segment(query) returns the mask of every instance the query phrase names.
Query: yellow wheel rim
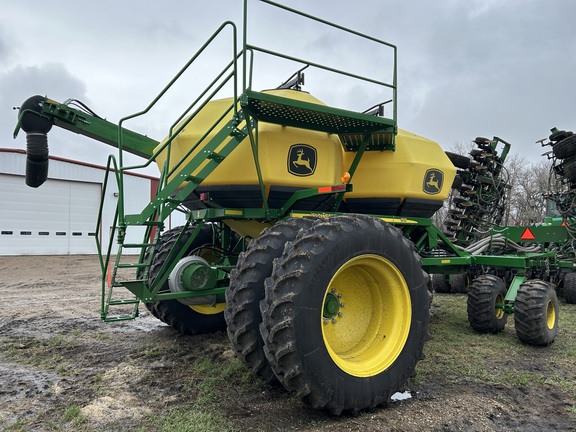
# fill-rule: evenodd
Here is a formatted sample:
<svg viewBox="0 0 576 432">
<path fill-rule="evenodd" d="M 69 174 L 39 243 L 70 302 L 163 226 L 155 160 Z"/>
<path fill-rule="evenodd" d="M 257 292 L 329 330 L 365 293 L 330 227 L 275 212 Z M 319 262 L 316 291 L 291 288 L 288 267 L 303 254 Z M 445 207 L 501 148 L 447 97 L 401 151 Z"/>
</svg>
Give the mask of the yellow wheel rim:
<svg viewBox="0 0 576 432">
<path fill-rule="evenodd" d="M 505 314 L 504 309 L 500 307 L 496 307 L 495 310 L 496 317 L 497 319 L 501 319 L 503 318 Z M 498 294 L 495 302 L 498 305 L 503 305 L 504 303 L 504 298 L 502 294 Z"/>
<path fill-rule="evenodd" d="M 548 329 L 552 330 L 554 327 L 556 320 L 556 313 L 554 305 L 552 301 L 549 301 L 547 305 L 547 325 Z"/>
<path fill-rule="evenodd" d="M 340 369 L 353 376 L 362 377 L 375 376 L 390 367 L 403 350 L 409 333 L 412 316 L 411 299 L 409 289 L 404 278 L 396 266 L 386 259 L 377 255 L 367 254 L 353 258 L 340 267 L 330 281 L 324 297 L 324 309 L 321 318 L 323 340 L 331 358 Z"/>
<path fill-rule="evenodd" d="M 225 308 L 226 304 L 227 303 L 217 303 L 217 304 L 213 306 L 207 305 L 194 305 L 188 306 L 194 311 L 204 315 L 214 315 L 223 312 Z"/>
</svg>

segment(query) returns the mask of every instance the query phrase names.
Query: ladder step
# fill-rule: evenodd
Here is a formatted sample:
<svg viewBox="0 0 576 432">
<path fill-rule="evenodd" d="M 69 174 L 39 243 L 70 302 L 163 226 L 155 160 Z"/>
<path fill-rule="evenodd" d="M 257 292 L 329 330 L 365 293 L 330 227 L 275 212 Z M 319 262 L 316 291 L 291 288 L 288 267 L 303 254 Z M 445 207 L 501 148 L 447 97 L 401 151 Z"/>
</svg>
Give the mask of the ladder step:
<svg viewBox="0 0 576 432">
<path fill-rule="evenodd" d="M 207 159 L 209 159 L 219 162 L 223 161 L 225 158 L 225 156 L 213 151 L 207 155 Z"/>
<path fill-rule="evenodd" d="M 199 184 L 204 180 L 204 178 L 190 175 L 186 177 L 186 180 L 189 182 Z"/>
<path fill-rule="evenodd" d="M 140 268 L 147 267 L 150 265 L 146 263 L 125 263 L 123 264 L 119 264 L 118 263 L 117 268 Z"/>
<path fill-rule="evenodd" d="M 108 305 L 120 305 L 135 304 L 139 303 L 139 300 L 137 299 L 127 299 L 125 300 L 117 300 L 109 301 Z"/>
<path fill-rule="evenodd" d="M 103 320 L 105 322 L 116 322 L 132 320 L 136 318 L 137 316 L 137 314 L 132 314 L 134 315 L 127 315 L 111 317 L 104 317 Z"/>
<path fill-rule="evenodd" d="M 112 286 L 113 287 L 122 287 L 126 288 L 128 286 L 126 285 L 144 284 L 148 282 L 147 280 L 143 279 L 137 279 L 135 280 L 131 279 L 129 280 L 117 280 L 113 281 Z"/>
</svg>

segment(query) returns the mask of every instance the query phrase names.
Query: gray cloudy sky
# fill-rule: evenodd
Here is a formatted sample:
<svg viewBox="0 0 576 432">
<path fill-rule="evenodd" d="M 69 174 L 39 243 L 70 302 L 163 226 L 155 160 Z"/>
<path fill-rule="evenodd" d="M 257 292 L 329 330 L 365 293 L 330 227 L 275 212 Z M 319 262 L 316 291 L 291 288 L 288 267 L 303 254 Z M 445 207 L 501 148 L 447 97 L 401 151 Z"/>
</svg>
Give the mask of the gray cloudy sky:
<svg viewBox="0 0 576 432">
<path fill-rule="evenodd" d="M 531 162 L 539 161 L 542 150 L 533 142 L 548 135 L 550 128 L 576 129 L 576 29 L 576 2 L 569 0 L 357 0 L 353 2 L 348 0 L 280 0 L 285 4 L 398 45 L 399 82 L 398 115 L 400 127 L 439 142 L 446 150 L 458 142 L 467 142 L 478 136 L 499 136 L 513 144 L 513 152 L 521 154 Z M 61 101 L 72 97 L 84 101 L 97 113 L 113 121 L 144 108 L 215 29 L 227 18 L 240 23 L 242 2 L 238 0 L 186 1 L 106 1 L 74 3 L 59 1 L 21 0 L 17 2 L 4 2 L 0 7 L 0 146 L 24 148 L 24 137 L 11 138 L 17 114 L 11 109 L 33 94 L 42 94 Z M 297 56 L 323 55 L 337 66 L 350 67 L 372 74 L 385 64 L 381 52 L 334 36 L 321 28 L 293 22 L 262 5 L 255 4 L 251 22 L 255 45 L 285 47 Z M 194 91 L 211 72 L 202 66 L 148 119 L 136 120 L 127 126 L 160 140 L 179 113 L 177 106 L 185 107 L 196 96 Z M 52 131 L 49 137 L 51 154 L 103 164 L 111 148 L 64 131 Z M 372 94 L 364 88 L 340 86 L 310 74 L 305 88 L 327 102 L 359 110 L 370 107 Z M 261 81 L 257 81 L 255 87 L 272 87 L 278 85 L 296 69 L 289 65 L 279 71 L 265 66 Z M 229 59 L 229 46 L 218 46 L 206 56 L 211 67 Z"/>
</svg>

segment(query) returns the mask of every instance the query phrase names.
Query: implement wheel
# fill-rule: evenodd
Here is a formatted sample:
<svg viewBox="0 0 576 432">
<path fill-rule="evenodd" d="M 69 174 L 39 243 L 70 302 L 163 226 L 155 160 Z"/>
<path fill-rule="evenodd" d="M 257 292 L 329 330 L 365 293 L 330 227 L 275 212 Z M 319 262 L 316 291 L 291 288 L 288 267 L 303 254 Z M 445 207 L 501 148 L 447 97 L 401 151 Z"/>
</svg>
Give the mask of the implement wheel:
<svg viewBox="0 0 576 432">
<path fill-rule="evenodd" d="M 449 286 L 446 280 L 446 276 L 443 274 L 432 274 L 431 277 L 432 287 L 434 292 L 439 293 L 449 293 L 450 291 L 450 284 Z"/>
<path fill-rule="evenodd" d="M 402 389 L 406 380 L 414 374 L 416 364 L 421 358 L 429 321 L 429 306 L 428 277 L 421 267 L 421 259 L 414 251 L 413 246 L 398 229 L 378 219 L 360 215 L 348 215 L 317 221 L 309 231 L 301 233 L 294 243 L 288 243 L 281 258 L 275 260 L 272 277 L 266 280 L 266 298 L 261 304 L 263 322 L 261 328 L 267 356 L 276 375 L 285 387 L 314 408 L 321 408 L 337 415 L 344 411 L 355 412 L 389 402 L 391 395 Z"/>
<path fill-rule="evenodd" d="M 564 298 L 567 304 L 576 304 L 576 273 L 569 273 L 565 275 L 563 288 L 564 294 Z"/>
<path fill-rule="evenodd" d="M 517 335 L 522 342 L 532 345 L 546 346 L 552 343 L 556 336 L 558 328 L 558 302 L 556 293 L 551 284 L 537 279 L 527 281 L 520 285 L 514 304 L 515 313 L 514 311 L 515 326 Z"/>
<path fill-rule="evenodd" d="M 150 309 L 154 310 L 153 315 L 183 334 L 205 334 L 225 329 L 226 324 L 224 318 L 224 303 L 213 306 L 191 305 L 186 305 L 176 300 L 164 300 L 151 303 Z M 150 268 L 149 281 L 150 286 L 157 276 L 170 251 L 175 248 L 181 248 L 194 232 L 195 226 L 190 226 L 183 235 L 179 243 L 177 239 L 183 227 L 178 227 L 165 232 L 160 239 L 156 247 L 156 251 Z M 210 226 L 204 225 L 200 232 L 194 240 L 186 254 L 190 254 L 199 247 L 213 242 L 212 230 Z M 170 291 L 167 280 L 159 292 L 166 292 Z"/>
<path fill-rule="evenodd" d="M 231 272 L 230 279 L 230 286 L 226 293 L 226 303 L 225 316 L 229 338 L 236 351 L 238 356 L 247 366 L 254 373 L 265 381 L 271 384 L 278 382 L 265 356 L 263 347 L 264 343 L 260 334 L 259 327 L 262 320 L 259 305 L 264 298 L 264 280 L 272 274 L 273 260 L 282 255 L 286 243 L 295 239 L 300 230 L 306 230 L 312 226 L 314 219 L 306 218 L 293 218 L 278 223 L 262 232 L 261 236 L 251 241 L 246 251 L 240 254 L 236 269 Z"/>
<path fill-rule="evenodd" d="M 456 274 L 452 275 L 451 280 L 451 292 L 454 293 L 466 294 L 469 290 L 470 278 L 466 272 L 462 274 Z"/>
<path fill-rule="evenodd" d="M 497 333 L 502 331 L 505 327 L 508 316 L 500 306 L 503 305 L 507 290 L 503 280 L 493 275 L 479 275 L 470 285 L 468 296 L 467 305 L 468 320 L 472 328 L 476 331 L 482 333 Z"/>
</svg>

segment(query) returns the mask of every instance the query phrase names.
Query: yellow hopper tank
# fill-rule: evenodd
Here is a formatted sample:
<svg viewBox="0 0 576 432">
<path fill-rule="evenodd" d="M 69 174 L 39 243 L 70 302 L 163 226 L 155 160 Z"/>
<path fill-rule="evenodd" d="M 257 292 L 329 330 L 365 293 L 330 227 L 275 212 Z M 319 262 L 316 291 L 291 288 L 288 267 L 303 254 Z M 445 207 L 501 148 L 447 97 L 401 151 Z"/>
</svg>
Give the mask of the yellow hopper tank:
<svg viewBox="0 0 576 432">
<path fill-rule="evenodd" d="M 419 217 L 431 217 L 442 205 L 449 193 L 456 173 L 456 169 L 438 143 L 406 131 L 400 129 L 396 137 L 396 151 L 368 151 L 364 153 L 352 180 L 353 192 L 346 194 L 345 203 L 346 210 L 350 212 Z M 355 152 L 344 152 L 344 166 L 349 167 L 356 154 Z"/>
<path fill-rule="evenodd" d="M 279 208 L 296 190 L 341 184 L 341 178 L 343 173 L 342 160 L 342 147 L 337 136 L 333 136 L 326 133 L 260 122 L 258 126 L 258 155 L 268 203 L 273 208 Z M 197 194 L 208 192 L 211 200 L 223 207 L 257 208 L 263 205 L 253 154 L 249 139 L 245 138 L 238 146 L 197 188 Z M 232 106 L 233 98 L 210 101 L 173 141 L 170 153 L 170 166 L 175 166 L 197 142 L 201 140 L 204 133 Z M 298 203 L 296 208 L 310 210 L 328 210 L 333 202 L 334 196 L 321 195 Z M 323 104 L 308 93 L 292 90 L 272 90 L 267 93 L 317 104 Z M 224 127 L 230 116 L 225 116 L 209 135 L 202 140 L 200 147 Z M 157 159 L 158 167 L 162 167 L 166 159 L 166 150 Z M 200 150 L 195 150 L 186 160 L 190 160 Z M 197 202 L 191 206 L 203 204 Z"/>
</svg>

